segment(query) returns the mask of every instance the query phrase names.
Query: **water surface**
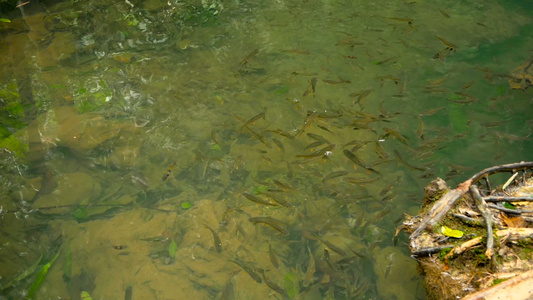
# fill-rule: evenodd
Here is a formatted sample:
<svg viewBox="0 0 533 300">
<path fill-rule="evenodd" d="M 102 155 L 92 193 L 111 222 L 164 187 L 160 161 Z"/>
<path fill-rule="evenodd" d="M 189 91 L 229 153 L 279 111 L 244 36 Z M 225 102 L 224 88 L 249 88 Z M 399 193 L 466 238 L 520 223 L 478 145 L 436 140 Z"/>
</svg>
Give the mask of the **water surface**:
<svg viewBox="0 0 533 300">
<path fill-rule="evenodd" d="M 36 299 L 79 299 L 82 291 L 97 299 L 120 299 L 131 292 L 136 299 L 353 299 L 425 299 L 425 291 L 402 235 L 393 237 L 405 213 L 415 215 L 423 201 L 423 187 L 436 177 L 443 177 L 452 187 L 484 167 L 532 159 L 531 89 L 511 89 L 509 74 L 532 56 L 531 9 L 496 1 L 443 1 L 440 7 L 427 2 L 353 1 L 97 1 L 30 4 L 0 13 L 12 22 L 1 22 L 1 141 L 1 279 L 5 299 L 16 299 L 35 291 Z M 37 274 L 47 262 L 51 266 L 40 286 L 35 283 Z"/>
</svg>

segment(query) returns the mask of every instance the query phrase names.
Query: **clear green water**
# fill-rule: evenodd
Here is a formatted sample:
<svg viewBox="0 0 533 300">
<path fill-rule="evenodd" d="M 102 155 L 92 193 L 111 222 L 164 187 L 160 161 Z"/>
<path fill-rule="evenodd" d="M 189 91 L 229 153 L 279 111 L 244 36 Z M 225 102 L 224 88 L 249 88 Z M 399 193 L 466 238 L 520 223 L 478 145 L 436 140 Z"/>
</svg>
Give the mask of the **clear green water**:
<svg viewBox="0 0 533 300">
<path fill-rule="evenodd" d="M 79 299 L 83 290 L 96 299 L 123 299 L 129 286 L 135 299 L 286 299 L 425 299 L 425 291 L 402 234 L 396 242 L 392 238 L 405 213 L 416 214 L 422 202 L 424 186 L 436 177 L 444 177 L 452 187 L 482 168 L 498 164 L 533 159 L 531 108 L 532 90 L 511 89 L 507 75 L 532 55 L 532 16 L 526 2 L 510 5 L 504 1 L 447 1 L 436 7 L 430 2 L 351 1 L 67 1 L 56 4 L 27 5 L 14 11 L 3 11 L 1 28 L 1 181 L 0 282 L 4 299 L 19 299 L 28 293 L 41 267 L 58 255 L 35 294 L 37 299 Z M 283 223 L 278 230 L 249 218 L 270 217 Z M 243 196 L 250 194 L 270 203 L 283 202 L 287 206 L 258 204 Z M 348 159 L 346 152 L 351 151 L 367 168 Z M 329 146 L 326 155 L 312 153 Z M 325 139 L 322 145 L 308 146 L 318 139 Z M 444 49 L 452 43 L 456 51 Z"/>
</svg>

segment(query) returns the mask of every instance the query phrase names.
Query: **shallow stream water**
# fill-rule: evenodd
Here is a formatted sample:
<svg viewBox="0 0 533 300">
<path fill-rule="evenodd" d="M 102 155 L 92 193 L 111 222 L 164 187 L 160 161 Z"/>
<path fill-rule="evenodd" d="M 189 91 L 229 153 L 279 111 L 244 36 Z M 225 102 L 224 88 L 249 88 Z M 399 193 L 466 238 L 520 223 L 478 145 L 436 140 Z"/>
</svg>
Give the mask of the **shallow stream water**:
<svg viewBox="0 0 533 300">
<path fill-rule="evenodd" d="M 440 176 L 452 187 L 481 169 L 494 165 L 533 159 L 531 92 L 526 80 L 516 81 L 516 69 L 533 56 L 532 6 L 526 1 L 440 1 L 438 5 L 425 1 L 217 1 L 35 1 L 14 9 L 2 5 L 0 28 L 1 165 L 0 178 L 0 299 L 19 299 L 28 295 L 40 299 L 80 299 L 83 291 L 95 299 L 346 299 L 426 299 L 423 282 L 406 245 L 407 236 L 394 234 L 405 214 L 416 215 L 423 202 L 425 185 Z"/>
</svg>

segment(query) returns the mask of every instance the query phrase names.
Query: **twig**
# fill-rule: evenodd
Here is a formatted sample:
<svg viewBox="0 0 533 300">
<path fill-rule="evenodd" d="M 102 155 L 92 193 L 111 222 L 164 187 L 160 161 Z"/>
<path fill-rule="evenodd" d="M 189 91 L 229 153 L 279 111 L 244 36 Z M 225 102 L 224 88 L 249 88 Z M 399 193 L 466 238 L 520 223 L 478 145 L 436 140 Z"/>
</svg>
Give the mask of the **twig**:
<svg viewBox="0 0 533 300">
<path fill-rule="evenodd" d="M 523 213 L 529 213 L 533 212 L 532 210 L 522 210 L 510 209 L 492 204 L 489 204 L 488 207 L 502 211 L 506 213 L 514 214 L 518 214 L 519 215 Z"/>
<path fill-rule="evenodd" d="M 486 203 L 481 196 L 476 185 L 470 185 L 470 191 L 476 203 L 478 208 L 484 217 L 487 230 L 487 251 L 486 249 L 485 254 L 490 260 L 494 253 L 494 248 L 493 250 L 494 242 L 494 238 L 492 228 L 493 221 L 492 220 L 492 215 Z"/>
<path fill-rule="evenodd" d="M 481 243 L 482 239 L 482 237 L 475 237 L 477 238 L 472 239 L 461 244 L 453 248 L 445 257 L 445 259 L 447 259 L 455 254 L 460 254 L 469 249 Z"/>
<path fill-rule="evenodd" d="M 439 253 L 443 250 L 446 249 L 451 249 L 454 247 L 451 245 L 447 245 L 449 246 L 445 246 L 433 247 L 423 248 L 413 252 L 412 255 L 415 256 L 424 256 L 432 254 Z"/>
<path fill-rule="evenodd" d="M 483 170 L 473 175 L 469 180 L 471 180 L 472 184 L 476 182 L 484 176 L 487 175 L 487 176 L 495 173 L 509 171 L 516 172 L 514 171 L 521 170 L 531 168 L 533 168 L 533 162 L 518 162 L 520 163 L 515 163 L 497 166 L 491 167 Z"/>
<path fill-rule="evenodd" d="M 469 225 L 476 225 L 481 226 L 485 224 L 483 220 L 476 218 L 472 218 L 464 215 L 453 213 L 452 212 L 452 216 L 453 216 L 466 223 Z"/>
<path fill-rule="evenodd" d="M 506 240 L 516 241 L 517 240 L 523 240 L 527 238 L 533 238 L 533 228 L 510 228 L 502 230 L 497 230 L 495 233 L 496 236 L 501 237 L 506 237 Z"/>
<path fill-rule="evenodd" d="M 495 196 L 488 196 L 483 198 L 486 202 L 498 202 L 503 201 L 508 202 L 527 201 L 533 201 L 533 197 L 527 196 L 515 197 Z"/>
</svg>

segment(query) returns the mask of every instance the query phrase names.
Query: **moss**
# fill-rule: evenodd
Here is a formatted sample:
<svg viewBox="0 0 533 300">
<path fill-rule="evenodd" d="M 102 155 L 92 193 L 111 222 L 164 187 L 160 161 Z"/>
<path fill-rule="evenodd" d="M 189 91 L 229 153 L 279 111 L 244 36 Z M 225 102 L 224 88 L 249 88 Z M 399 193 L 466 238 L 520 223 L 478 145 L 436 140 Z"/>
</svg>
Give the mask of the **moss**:
<svg viewBox="0 0 533 300">
<path fill-rule="evenodd" d="M 507 280 L 508 279 L 495 278 L 497 279 L 494 279 L 491 286 L 497 285 L 498 284 Z"/>
</svg>

